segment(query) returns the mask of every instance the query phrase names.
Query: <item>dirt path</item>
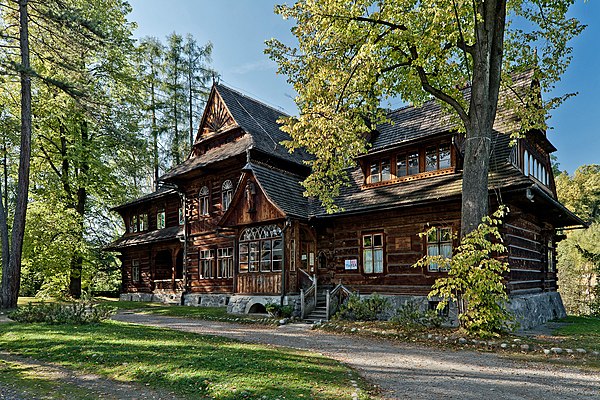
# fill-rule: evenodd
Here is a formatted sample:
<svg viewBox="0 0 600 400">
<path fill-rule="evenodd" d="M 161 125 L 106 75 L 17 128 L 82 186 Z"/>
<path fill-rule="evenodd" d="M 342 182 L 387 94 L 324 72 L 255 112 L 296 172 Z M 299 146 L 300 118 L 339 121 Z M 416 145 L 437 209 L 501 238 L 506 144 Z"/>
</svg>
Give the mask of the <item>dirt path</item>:
<svg viewBox="0 0 600 400">
<path fill-rule="evenodd" d="M 291 347 L 319 352 L 352 366 L 371 382 L 381 387 L 384 397 L 391 399 L 504 399 L 508 400 L 527 399 L 559 400 L 568 399 L 600 399 L 600 374 L 580 371 L 574 368 L 561 368 L 542 363 L 517 362 L 500 357 L 496 354 L 438 349 L 421 346 L 330 334 L 310 330 L 308 325 L 292 324 L 276 328 L 244 325 L 129 313 L 122 313 L 113 318 L 120 321 L 170 328 L 190 332 L 223 336 L 249 342 Z"/>
</svg>

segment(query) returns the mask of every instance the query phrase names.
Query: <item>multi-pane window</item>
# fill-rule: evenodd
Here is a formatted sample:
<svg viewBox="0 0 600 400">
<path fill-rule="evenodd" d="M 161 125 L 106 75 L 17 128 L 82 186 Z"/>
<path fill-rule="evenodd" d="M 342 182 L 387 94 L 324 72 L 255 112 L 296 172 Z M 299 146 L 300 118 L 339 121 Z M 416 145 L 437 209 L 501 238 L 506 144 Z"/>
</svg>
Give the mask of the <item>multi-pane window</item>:
<svg viewBox="0 0 600 400">
<path fill-rule="evenodd" d="M 208 216 L 210 213 L 210 205 L 209 190 L 207 186 L 204 186 L 200 189 L 199 194 L 199 214 L 204 216 Z"/>
<path fill-rule="evenodd" d="M 427 256 L 441 256 L 447 258 L 451 258 L 452 254 L 452 229 L 443 227 L 434 227 L 427 233 Z M 448 271 L 449 267 L 447 263 L 439 264 L 435 262 L 431 262 L 428 268 L 430 272 Z"/>
<path fill-rule="evenodd" d="M 425 158 L 425 171 L 433 171 L 441 169 L 449 168 L 451 165 L 450 153 L 450 149 L 448 145 L 443 145 L 435 147 L 430 147 L 426 149 Z"/>
<path fill-rule="evenodd" d="M 419 165 L 419 153 L 417 152 L 413 152 L 408 154 L 408 175 L 412 175 L 417 174 L 420 172 Z"/>
<path fill-rule="evenodd" d="M 217 249 L 217 278 L 231 278 L 233 275 L 233 248 L 230 247 L 226 248 L 221 248 Z"/>
<path fill-rule="evenodd" d="M 213 266 L 214 262 L 214 250 L 200 250 L 199 259 L 199 267 L 200 279 L 209 279 L 214 278 Z"/>
<path fill-rule="evenodd" d="M 135 215 L 131 217 L 130 222 L 130 232 L 138 232 L 138 217 L 139 216 Z"/>
<path fill-rule="evenodd" d="M 523 161 L 523 167 L 522 169 L 525 175 L 532 176 L 536 178 L 539 182 L 548 187 L 550 180 L 550 176 L 548 170 L 536 157 L 526 150 L 524 150 Z"/>
<path fill-rule="evenodd" d="M 139 230 L 140 232 L 148 230 L 148 214 L 140 214 L 138 218 L 139 218 Z"/>
<path fill-rule="evenodd" d="M 555 270 L 553 244 L 551 240 L 547 241 L 547 271 L 552 272 L 556 271 Z"/>
<path fill-rule="evenodd" d="M 391 166 L 389 158 L 384 160 L 378 161 L 370 165 L 370 183 L 376 183 L 391 180 Z"/>
<path fill-rule="evenodd" d="M 407 169 L 407 154 L 401 154 L 397 156 L 396 161 L 396 176 L 398 177 L 402 177 L 407 175 L 408 174 Z"/>
<path fill-rule="evenodd" d="M 227 180 L 223 182 L 222 187 L 222 207 L 223 211 L 226 211 L 229 207 L 231 203 L 233 194 L 233 185 L 231 181 L 232 180 Z"/>
<path fill-rule="evenodd" d="M 140 282 L 140 265 L 139 260 L 135 259 L 133 260 L 132 261 L 132 281 L 136 283 Z"/>
<path fill-rule="evenodd" d="M 164 229 L 166 225 L 166 213 L 164 209 L 157 211 L 157 219 L 156 223 L 157 225 L 157 229 Z"/>
<path fill-rule="evenodd" d="M 373 234 L 364 234 L 362 238 L 363 256 L 363 269 L 364 273 L 383 273 L 383 233 L 375 233 Z"/>
<path fill-rule="evenodd" d="M 239 272 L 260 272 L 281 271 L 283 267 L 283 241 L 281 228 L 276 225 L 268 225 L 264 226 L 247 228 L 243 231 L 240 237 L 239 250 Z"/>
<path fill-rule="evenodd" d="M 185 220 L 184 217 L 184 211 L 182 207 L 181 206 L 178 210 L 178 221 L 179 225 L 184 225 Z"/>
</svg>

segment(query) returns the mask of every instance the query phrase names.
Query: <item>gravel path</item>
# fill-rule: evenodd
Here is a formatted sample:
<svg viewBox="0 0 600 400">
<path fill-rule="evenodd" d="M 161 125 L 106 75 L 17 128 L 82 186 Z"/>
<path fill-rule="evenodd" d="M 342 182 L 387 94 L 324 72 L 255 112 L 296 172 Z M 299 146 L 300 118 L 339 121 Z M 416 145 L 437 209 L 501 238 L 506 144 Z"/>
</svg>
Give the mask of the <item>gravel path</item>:
<svg viewBox="0 0 600 400">
<path fill-rule="evenodd" d="M 310 330 L 308 325 L 296 324 L 285 325 L 277 328 L 205 321 L 163 316 L 122 313 L 113 318 L 120 321 L 169 328 L 202 334 L 218 335 L 249 342 L 291 347 L 319 352 L 356 368 L 364 377 L 381 388 L 385 399 L 504 399 L 508 400 L 527 399 L 559 400 L 568 399 L 600 399 L 600 374 L 581 371 L 575 368 L 563 368 L 541 363 L 531 363 L 506 359 L 494 354 L 463 350 L 457 351 L 387 341 L 337 335 Z"/>
</svg>

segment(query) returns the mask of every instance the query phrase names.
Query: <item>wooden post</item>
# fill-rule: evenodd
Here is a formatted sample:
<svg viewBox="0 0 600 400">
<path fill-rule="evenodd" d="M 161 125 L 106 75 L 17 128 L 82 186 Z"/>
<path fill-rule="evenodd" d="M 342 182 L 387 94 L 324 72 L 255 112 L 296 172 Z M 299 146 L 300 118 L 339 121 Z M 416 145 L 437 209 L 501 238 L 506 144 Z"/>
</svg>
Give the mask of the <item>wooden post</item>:
<svg viewBox="0 0 600 400">
<path fill-rule="evenodd" d="M 326 320 L 328 321 L 330 317 L 330 299 L 331 291 L 329 290 L 327 290 L 326 295 Z"/>
</svg>

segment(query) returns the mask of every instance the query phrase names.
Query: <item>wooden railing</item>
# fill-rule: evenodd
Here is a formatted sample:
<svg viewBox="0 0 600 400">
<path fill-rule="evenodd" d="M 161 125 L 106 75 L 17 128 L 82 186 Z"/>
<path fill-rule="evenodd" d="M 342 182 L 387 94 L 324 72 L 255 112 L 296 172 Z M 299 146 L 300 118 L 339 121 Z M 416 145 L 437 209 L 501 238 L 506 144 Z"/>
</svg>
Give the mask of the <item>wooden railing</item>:
<svg viewBox="0 0 600 400">
<path fill-rule="evenodd" d="M 326 294 L 326 300 L 327 320 L 337 312 L 339 308 L 347 299 L 353 293 L 347 288 L 343 284 L 339 283 L 333 290 L 328 290 Z"/>
<path fill-rule="evenodd" d="M 301 268 L 300 271 L 313 283 L 305 290 L 303 287 L 300 291 L 301 303 L 301 318 L 303 319 L 314 310 L 317 304 L 317 280 L 316 275 L 311 276 L 303 270 Z"/>
</svg>

